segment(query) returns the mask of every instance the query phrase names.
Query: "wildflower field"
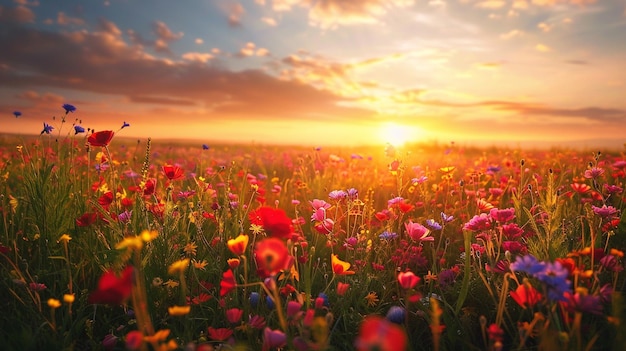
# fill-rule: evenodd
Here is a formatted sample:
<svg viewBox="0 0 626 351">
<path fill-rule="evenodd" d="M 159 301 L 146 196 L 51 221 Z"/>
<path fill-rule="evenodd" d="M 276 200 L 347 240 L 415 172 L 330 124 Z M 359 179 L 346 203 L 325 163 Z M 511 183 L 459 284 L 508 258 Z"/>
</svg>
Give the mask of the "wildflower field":
<svg viewBox="0 0 626 351">
<path fill-rule="evenodd" d="M 123 138 L 124 131 L 95 131 L 65 120 L 73 113 L 65 108 L 64 118 L 44 127 L 39 137 L 3 136 L 0 148 L 0 294 L 0 344 L 3 350 L 548 350 L 620 350 L 626 343 L 624 252 L 626 246 L 625 194 L 626 150 L 528 150 L 416 144 L 399 147 L 345 148 L 186 144 Z"/>
</svg>

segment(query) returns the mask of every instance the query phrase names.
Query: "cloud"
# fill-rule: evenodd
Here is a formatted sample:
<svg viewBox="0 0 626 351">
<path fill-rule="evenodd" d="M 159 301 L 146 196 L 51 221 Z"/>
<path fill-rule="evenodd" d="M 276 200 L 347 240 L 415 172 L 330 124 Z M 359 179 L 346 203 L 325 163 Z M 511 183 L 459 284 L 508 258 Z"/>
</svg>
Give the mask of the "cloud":
<svg viewBox="0 0 626 351">
<path fill-rule="evenodd" d="M 562 4 L 581 5 L 587 5 L 596 3 L 597 0 L 531 0 L 532 4 L 540 6 L 553 6 Z"/>
<path fill-rule="evenodd" d="M 20 93 L 15 96 L 18 99 L 22 100 L 27 101 L 36 105 L 60 105 L 65 102 L 62 96 L 48 92 L 41 94 L 33 90 L 27 90 Z"/>
<path fill-rule="evenodd" d="M 63 12 L 58 12 L 57 19 L 57 24 L 65 26 L 66 25 L 84 26 L 85 25 L 85 21 L 83 19 L 79 18 L 71 17 L 67 15 Z"/>
<path fill-rule="evenodd" d="M 27 7 L 23 6 L 12 7 L 8 7 L 0 6 L 0 22 L 5 22 L 9 23 L 14 22 L 21 23 L 34 22 L 35 18 L 34 12 Z"/>
<path fill-rule="evenodd" d="M 534 49 L 540 52 L 547 52 L 551 51 L 551 48 L 543 44 L 537 44 Z"/>
<path fill-rule="evenodd" d="M 524 32 L 520 30 L 514 29 L 516 30 L 512 30 L 506 33 L 501 34 L 500 37 L 502 39 L 507 40 L 518 37 L 524 36 Z"/>
<path fill-rule="evenodd" d="M 204 42 L 205 41 L 201 38 L 197 38 L 194 40 L 195 44 L 200 45 L 202 45 Z"/>
<path fill-rule="evenodd" d="M 273 76 L 260 69 L 231 71 L 219 65 L 211 64 L 212 60 L 199 65 L 199 53 L 192 54 L 179 61 L 159 59 L 148 54 L 139 47 L 111 33 L 117 33 L 116 27 L 103 21 L 100 30 L 95 32 L 79 31 L 50 32 L 27 27 L 11 25 L 11 36 L 0 36 L 0 65 L 10 69 L 0 70 L 0 79 L 5 87 L 28 90 L 38 87 L 45 86 L 90 93 L 124 97 L 131 101 L 185 106 L 192 102 L 207 108 L 207 116 L 217 116 L 236 119 L 249 118 L 291 119 L 296 118 L 317 120 L 330 119 L 347 120 L 354 118 L 366 119 L 374 113 L 365 109 L 342 106 L 342 102 L 351 101 L 326 89 L 317 88 L 296 79 L 286 79 Z M 8 30 L 7 25 L 0 25 L 0 31 Z M 255 46 L 255 54 L 260 52 Z"/>
<path fill-rule="evenodd" d="M 477 5 L 474 6 L 481 8 L 488 9 L 498 9 L 502 8 L 506 6 L 506 2 L 502 0 L 485 0 L 475 4 Z"/>
<path fill-rule="evenodd" d="M 274 18 L 266 17 L 262 17 L 261 20 L 263 22 L 269 26 L 273 27 L 277 26 L 277 22 Z"/>
<path fill-rule="evenodd" d="M 192 61 L 203 63 L 206 63 L 215 57 L 214 56 L 214 55 L 209 53 L 191 52 L 187 52 L 182 55 L 183 60 Z"/>
<path fill-rule="evenodd" d="M 184 33 L 183 32 L 173 33 L 165 23 L 160 21 L 155 21 L 153 24 L 153 31 L 156 36 L 158 40 L 161 40 L 165 42 L 169 42 L 178 40 L 183 37 Z"/>
</svg>

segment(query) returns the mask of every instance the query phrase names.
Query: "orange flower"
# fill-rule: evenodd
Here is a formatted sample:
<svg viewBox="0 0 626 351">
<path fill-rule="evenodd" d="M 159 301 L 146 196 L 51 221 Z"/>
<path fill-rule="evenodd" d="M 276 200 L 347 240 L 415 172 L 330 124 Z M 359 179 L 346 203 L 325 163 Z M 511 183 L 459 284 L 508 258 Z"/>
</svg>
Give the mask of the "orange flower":
<svg viewBox="0 0 626 351">
<path fill-rule="evenodd" d="M 227 245 L 230 251 L 237 256 L 239 256 L 244 255 L 249 241 L 249 239 L 248 235 L 240 234 L 239 236 L 233 239 L 229 239 L 227 242 Z"/>
<path fill-rule="evenodd" d="M 168 312 L 170 316 L 181 316 L 189 314 L 190 310 L 190 306 L 188 305 L 186 306 L 174 306 L 168 307 Z"/>
<path fill-rule="evenodd" d="M 277 274 L 284 270 L 288 269 L 291 262 L 291 257 L 285 244 L 282 240 L 275 238 L 267 238 L 257 243 L 255 247 L 255 258 L 258 269 L 257 272 L 261 278 L 266 278 Z"/>
<path fill-rule="evenodd" d="M 337 255 L 333 254 L 331 256 L 331 263 L 334 274 L 339 275 L 351 275 L 356 273 L 353 271 L 347 270 L 350 268 L 351 264 L 347 262 L 343 261 L 340 260 Z"/>
<path fill-rule="evenodd" d="M 114 135 L 113 131 L 108 130 L 106 131 L 101 131 L 92 133 L 88 138 L 88 143 L 92 146 L 100 146 L 104 147 L 108 146 Z"/>
</svg>

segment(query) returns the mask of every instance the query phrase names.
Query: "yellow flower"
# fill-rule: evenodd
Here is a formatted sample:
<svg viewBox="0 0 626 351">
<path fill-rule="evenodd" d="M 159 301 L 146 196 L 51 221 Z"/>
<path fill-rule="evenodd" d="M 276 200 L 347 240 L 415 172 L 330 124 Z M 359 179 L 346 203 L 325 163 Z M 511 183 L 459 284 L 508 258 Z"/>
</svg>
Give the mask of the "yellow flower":
<svg viewBox="0 0 626 351">
<path fill-rule="evenodd" d="M 73 294 L 64 294 L 63 296 L 63 300 L 64 302 L 69 304 L 73 303 L 75 299 L 75 295 Z"/>
<path fill-rule="evenodd" d="M 170 279 L 166 282 L 162 284 L 166 286 L 169 288 L 174 288 L 180 285 L 179 284 L 179 283 Z"/>
<path fill-rule="evenodd" d="M 262 226 L 257 224 L 252 224 L 249 229 L 250 229 L 253 234 L 257 235 L 264 232 L 262 231 L 264 231 Z"/>
<path fill-rule="evenodd" d="M 72 239 L 69 234 L 64 234 L 58 239 L 57 243 L 64 242 L 62 243 L 67 243 Z"/>
<path fill-rule="evenodd" d="M 9 203 L 12 211 L 14 214 L 16 210 L 18 205 L 18 200 L 14 197 L 10 195 L 9 196 Z"/>
<path fill-rule="evenodd" d="M 376 293 L 375 292 L 371 292 L 366 295 L 365 300 L 367 301 L 367 305 L 370 307 L 376 306 L 379 301 L 379 299 Z"/>
<path fill-rule="evenodd" d="M 192 263 L 195 269 L 205 270 L 205 268 L 208 264 L 207 260 L 197 261 L 194 259 L 193 258 Z"/>
<path fill-rule="evenodd" d="M 183 250 L 186 254 L 190 256 L 194 256 L 196 255 L 198 246 L 194 243 L 196 242 L 191 242 L 187 244 L 186 244 Z"/>
<path fill-rule="evenodd" d="M 190 260 L 189 258 L 185 258 L 177 261 L 171 264 L 168 268 L 168 273 L 173 275 L 179 273 L 183 273 L 187 268 L 189 266 Z"/>
<path fill-rule="evenodd" d="M 141 237 L 139 236 L 128 236 L 130 237 L 125 237 L 121 242 L 117 244 L 115 248 L 119 250 L 124 249 L 136 250 L 140 250 L 143 246 L 143 241 Z"/>
<path fill-rule="evenodd" d="M 54 309 L 61 307 L 61 303 L 58 299 L 50 298 L 47 302 L 48 306 Z"/>
<path fill-rule="evenodd" d="M 227 242 L 227 246 L 229 249 L 234 255 L 239 256 L 244 255 L 249 241 L 249 239 L 248 235 L 242 234 L 240 234 L 240 235 L 233 239 L 229 239 Z"/>
<path fill-rule="evenodd" d="M 144 230 L 140 235 L 141 239 L 145 242 L 149 242 L 153 240 L 158 237 L 158 232 L 154 230 L 152 231 Z"/>
<path fill-rule="evenodd" d="M 190 307 L 192 307 L 188 305 L 186 306 L 172 306 L 168 308 L 168 312 L 170 316 L 180 316 L 187 315 L 190 311 Z"/>
</svg>

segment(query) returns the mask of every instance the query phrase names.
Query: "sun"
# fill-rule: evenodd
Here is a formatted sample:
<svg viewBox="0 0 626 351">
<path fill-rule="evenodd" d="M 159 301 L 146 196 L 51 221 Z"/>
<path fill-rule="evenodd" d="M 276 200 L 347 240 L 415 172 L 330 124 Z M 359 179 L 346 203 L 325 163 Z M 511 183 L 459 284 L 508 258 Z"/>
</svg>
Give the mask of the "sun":
<svg viewBox="0 0 626 351">
<path fill-rule="evenodd" d="M 423 135 L 423 131 L 417 127 L 397 124 L 392 122 L 388 122 L 381 125 L 379 129 L 379 136 L 380 140 L 384 143 L 388 143 L 394 146 L 401 146 L 408 142 L 418 141 Z"/>
</svg>

